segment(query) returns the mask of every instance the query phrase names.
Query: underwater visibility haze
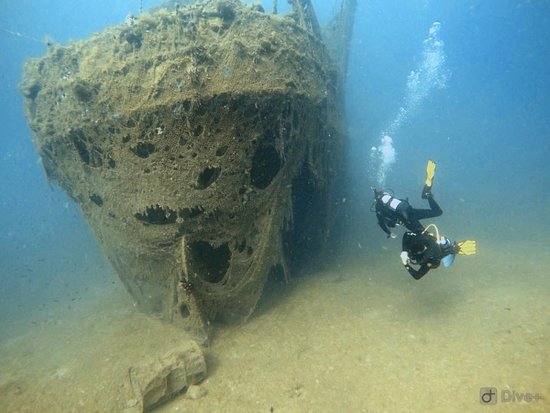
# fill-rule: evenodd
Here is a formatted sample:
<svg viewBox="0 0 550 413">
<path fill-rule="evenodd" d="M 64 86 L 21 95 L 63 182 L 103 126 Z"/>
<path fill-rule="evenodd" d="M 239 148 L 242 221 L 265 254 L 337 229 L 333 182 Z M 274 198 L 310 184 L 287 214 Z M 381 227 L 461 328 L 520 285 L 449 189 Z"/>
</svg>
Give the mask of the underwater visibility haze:
<svg viewBox="0 0 550 413">
<path fill-rule="evenodd" d="M 361 411 L 366 412 L 482 412 L 497 408 L 500 412 L 543 412 L 550 411 L 550 144 L 550 2 L 543 0 L 445 0 L 357 1 L 345 85 L 346 158 L 342 170 L 330 171 L 343 178 L 339 194 L 330 209 L 336 217 L 331 246 L 287 276 L 283 271 L 270 277 L 257 306 L 247 322 L 235 325 L 212 320 L 211 335 L 200 347 L 206 361 L 199 380 L 171 401 L 155 405 L 156 411 L 297 412 Z M 142 313 L 112 267 L 78 205 L 45 175 L 43 163 L 33 143 L 20 89 L 24 61 L 45 55 L 49 47 L 81 40 L 149 9 L 156 1 L 47 1 L 0 1 L 0 184 L 0 366 L 0 411 L 140 411 L 140 402 L 133 394 L 137 377 L 144 381 L 151 359 L 168 363 L 166 355 L 192 338 L 181 326 Z M 476 240 L 477 254 L 456 256 L 452 266 L 435 268 L 418 281 L 409 275 L 400 258 L 402 227 L 391 228 L 395 239 L 382 232 L 373 211 L 373 189 L 386 191 L 416 208 L 428 208 L 428 200 L 421 198 L 429 158 L 437 163 L 431 191 L 443 215 L 422 221 L 453 241 Z M 327 25 L 342 3 L 337 0 L 312 0 L 320 26 Z M 319 199 L 305 186 L 304 201 L 295 215 L 306 221 L 309 214 L 307 199 Z M 278 13 L 287 13 L 292 6 L 279 0 Z M 266 13 L 273 11 L 273 1 L 261 2 Z M 186 356 L 200 350 L 186 346 Z"/>
</svg>

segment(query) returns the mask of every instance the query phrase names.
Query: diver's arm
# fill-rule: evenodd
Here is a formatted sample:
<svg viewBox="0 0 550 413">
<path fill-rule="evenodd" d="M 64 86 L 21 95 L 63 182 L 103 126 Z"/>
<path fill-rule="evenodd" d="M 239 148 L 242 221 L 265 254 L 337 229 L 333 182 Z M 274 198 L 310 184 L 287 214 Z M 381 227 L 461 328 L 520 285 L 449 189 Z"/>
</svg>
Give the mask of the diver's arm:
<svg viewBox="0 0 550 413">
<path fill-rule="evenodd" d="M 411 266 L 407 251 L 402 251 L 401 255 L 400 256 L 402 262 L 404 266 L 412 277 L 416 280 L 418 280 L 424 276 L 429 270 L 430 269 L 428 265 L 424 264 L 420 266 L 418 270 L 414 268 Z"/>
<path fill-rule="evenodd" d="M 420 279 L 428 272 L 430 268 L 426 265 L 425 264 L 420 266 L 418 270 L 414 269 L 410 264 L 406 264 L 405 267 L 409 273 L 415 280 L 419 280 Z"/>
<path fill-rule="evenodd" d="M 382 216 L 380 216 L 382 215 L 377 213 L 376 215 L 377 215 L 378 224 L 380 227 L 387 235 L 389 237 L 391 236 L 391 232 L 386 225 Z"/>
</svg>

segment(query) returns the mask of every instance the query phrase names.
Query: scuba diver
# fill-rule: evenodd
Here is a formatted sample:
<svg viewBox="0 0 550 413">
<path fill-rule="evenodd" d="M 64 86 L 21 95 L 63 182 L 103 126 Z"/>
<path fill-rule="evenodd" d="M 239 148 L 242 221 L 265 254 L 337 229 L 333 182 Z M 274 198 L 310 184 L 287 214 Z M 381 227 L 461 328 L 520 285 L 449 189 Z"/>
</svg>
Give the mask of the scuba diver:
<svg viewBox="0 0 550 413">
<path fill-rule="evenodd" d="M 431 190 L 435 173 L 436 164 L 433 160 L 428 160 L 426 170 L 426 178 L 421 197 L 428 200 L 430 209 L 420 209 L 414 208 L 405 200 L 396 198 L 388 192 L 381 190 L 379 191 L 373 188 L 375 200 L 371 208 L 376 214 L 379 227 L 386 233 L 388 238 L 396 238 L 396 235 L 392 233 L 390 228 L 394 228 L 398 225 L 403 225 L 410 231 L 417 233 L 421 233 L 424 229 L 419 220 L 423 219 L 436 217 L 442 215 L 443 211 L 433 197 Z"/>
<path fill-rule="evenodd" d="M 467 240 L 458 242 L 454 242 L 444 237 L 440 236 L 437 228 L 434 224 L 430 224 L 426 229 L 418 233 L 408 231 L 404 233 L 402 241 L 402 250 L 400 257 L 403 264 L 411 276 L 416 280 L 422 278 L 429 270 L 437 268 L 442 263 L 447 268 L 453 264 L 456 254 L 465 255 L 472 255 L 476 254 L 476 241 L 472 240 Z M 435 228 L 436 236 L 427 231 L 431 227 Z M 411 265 L 419 265 L 417 269 Z"/>
</svg>

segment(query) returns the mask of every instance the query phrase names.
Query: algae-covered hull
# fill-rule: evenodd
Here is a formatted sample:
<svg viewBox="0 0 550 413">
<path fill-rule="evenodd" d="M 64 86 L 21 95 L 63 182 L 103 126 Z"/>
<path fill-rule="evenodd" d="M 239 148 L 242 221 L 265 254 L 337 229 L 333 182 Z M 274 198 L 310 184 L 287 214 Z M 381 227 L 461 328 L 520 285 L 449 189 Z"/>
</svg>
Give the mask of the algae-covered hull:
<svg viewBox="0 0 550 413">
<path fill-rule="evenodd" d="M 327 234 L 336 172 L 341 168 L 344 140 L 340 125 L 341 97 L 337 91 L 338 77 L 322 42 L 295 18 L 266 13 L 236 1 L 212 1 L 170 11 L 162 9 L 153 15 L 146 14 L 67 46 L 52 46 L 45 57 L 28 61 L 21 89 L 33 137 L 48 176 L 77 201 L 128 291 L 143 309 L 198 327 L 218 316 L 231 321 L 246 319 L 254 309 L 269 273 L 287 274 L 287 261 L 296 259 L 301 251 L 318 247 Z"/>
</svg>

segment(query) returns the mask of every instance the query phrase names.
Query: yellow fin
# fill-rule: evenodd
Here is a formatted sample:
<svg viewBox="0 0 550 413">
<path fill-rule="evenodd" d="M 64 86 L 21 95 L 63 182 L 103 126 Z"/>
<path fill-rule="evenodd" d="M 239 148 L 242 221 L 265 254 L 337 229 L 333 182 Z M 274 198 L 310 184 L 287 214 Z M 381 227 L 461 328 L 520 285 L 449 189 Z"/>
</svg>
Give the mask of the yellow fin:
<svg viewBox="0 0 550 413">
<path fill-rule="evenodd" d="M 464 240 L 466 241 L 461 241 L 457 243 L 457 244 L 459 248 L 458 253 L 461 255 L 473 255 L 477 253 L 477 245 L 475 240 Z"/>
<path fill-rule="evenodd" d="M 426 168 L 426 179 L 425 183 L 427 187 L 431 187 L 434 176 L 435 176 L 436 164 L 433 160 L 428 160 Z"/>
</svg>

